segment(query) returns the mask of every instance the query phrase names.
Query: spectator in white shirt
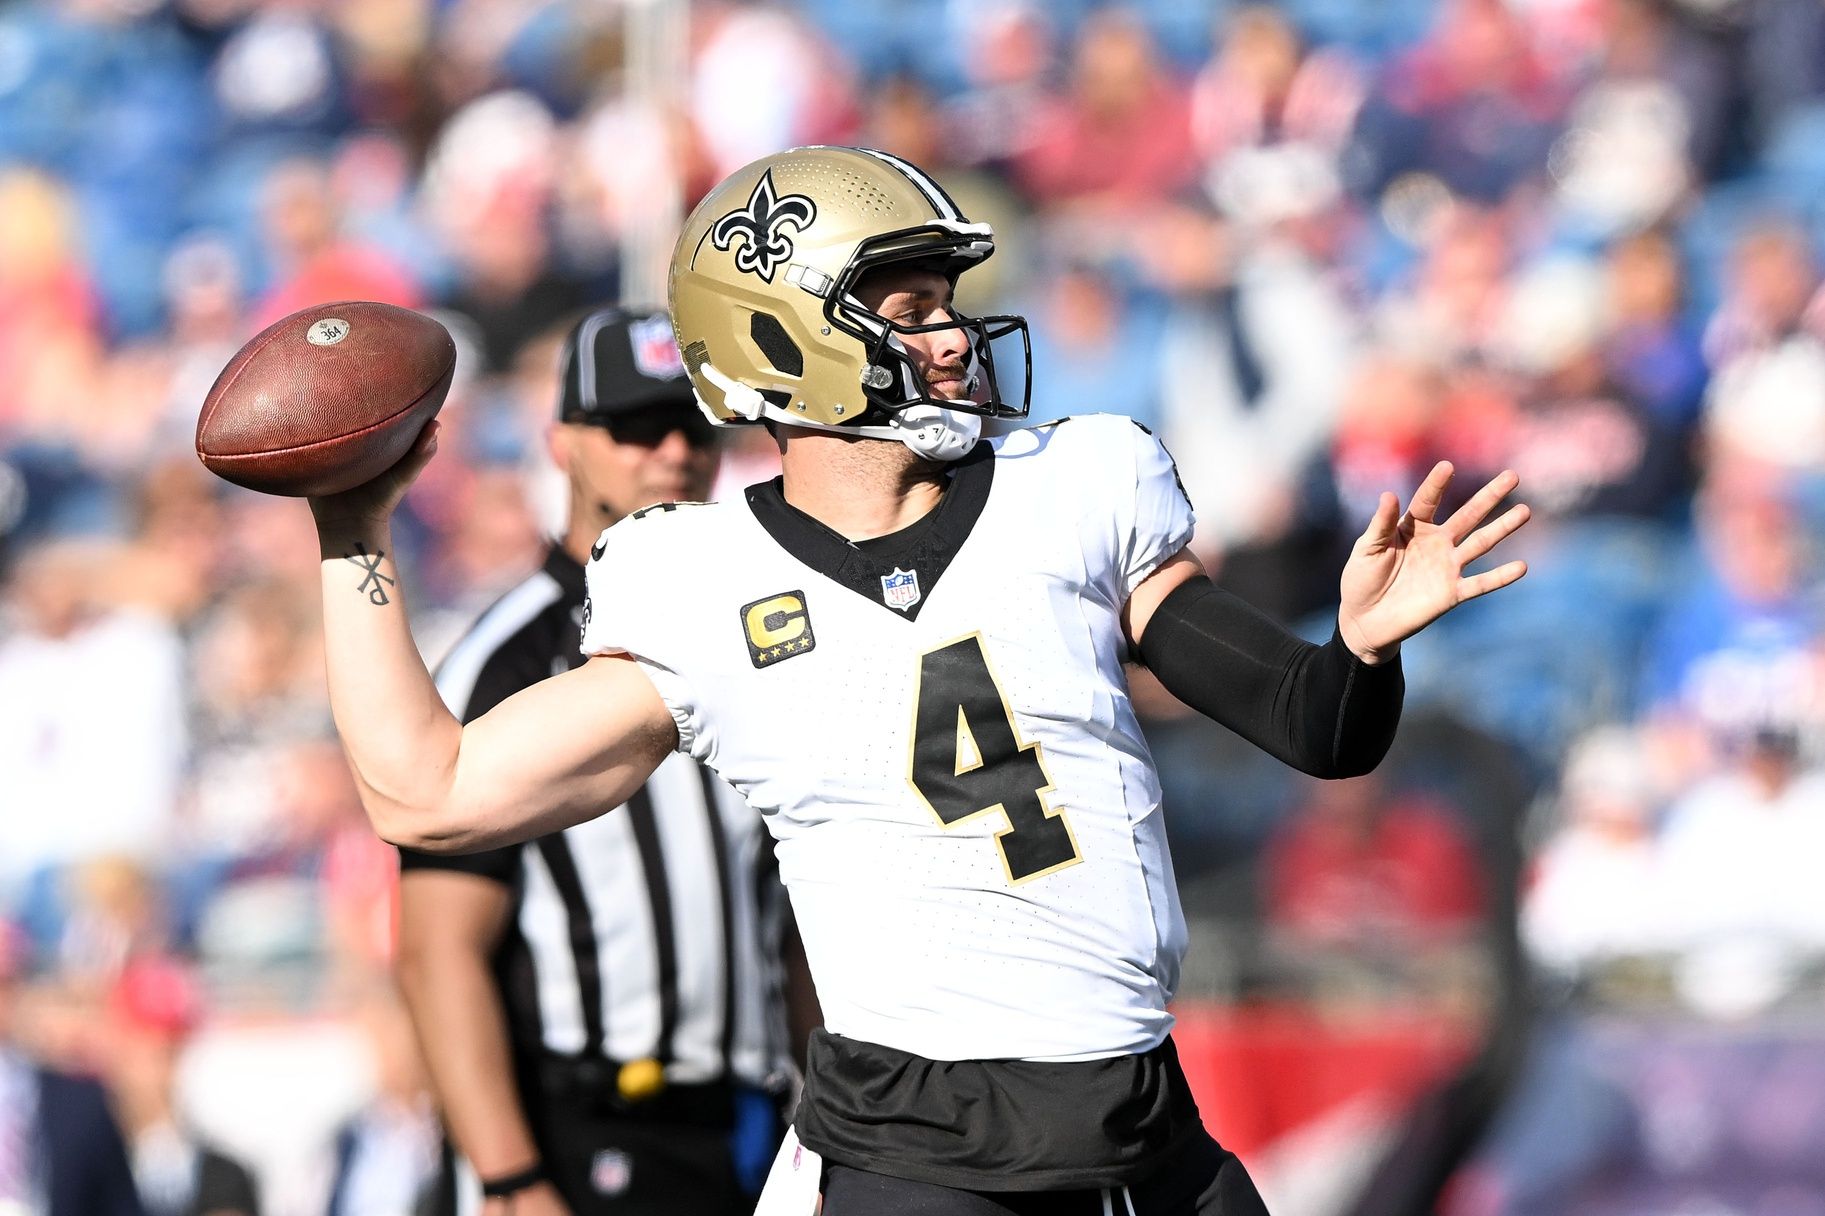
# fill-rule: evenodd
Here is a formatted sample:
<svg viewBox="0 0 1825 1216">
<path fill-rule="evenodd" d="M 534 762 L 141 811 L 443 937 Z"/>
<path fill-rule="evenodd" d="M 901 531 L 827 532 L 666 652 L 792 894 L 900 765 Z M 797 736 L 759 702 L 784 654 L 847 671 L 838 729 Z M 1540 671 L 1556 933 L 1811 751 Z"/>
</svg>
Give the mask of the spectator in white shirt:
<svg viewBox="0 0 1825 1216">
<path fill-rule="evenodd" d="M 181 643 L 171 628 L 157 618 L 113 607 L 105 588 L 113 557 L 108 545 L 88 539 L 58 539 L 21 552 L 5 591 L 13 628 L 0 639 L 0 890 L 16 892 L 33 876 L 111 853 L 147 860 L 155 859 L 167 836 L 187 747 Z"/>
<path fill-rule="evenodd" d="M 1658 805 L 1641 739 L 1624 726 L 1605 726 L 1592 731 L 1573 745 L 1558 794 L 1559 828 L 1540 852 L 1522 910 L 1522 935 L 1537 960 L 1553 969 L 1576 975 L 1615 959 L 1658 953 L 1667 945 L 1655 832 Z"/>
</svg>

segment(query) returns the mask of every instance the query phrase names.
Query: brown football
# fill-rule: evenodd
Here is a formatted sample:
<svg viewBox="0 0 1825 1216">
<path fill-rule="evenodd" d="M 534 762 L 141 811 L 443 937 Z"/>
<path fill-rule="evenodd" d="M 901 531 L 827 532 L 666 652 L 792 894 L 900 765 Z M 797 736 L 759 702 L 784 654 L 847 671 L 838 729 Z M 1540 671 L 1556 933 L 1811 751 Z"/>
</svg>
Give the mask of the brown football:
<svg viewBox="0 0 1825 1216">
<path fill-rule="evenodd" d="M 402 458 L 445 400 L 455 367 L 455 343 L 438 321 L 410 310 L 378 302 L 352 301 L 313 306 L 280 319 L 247 342 L 224 367 L 206 397 L 198 419 L 195 447 L 204 466 L 237 485 L 280 496 L 317 496 L 346 490 L 372 479 Z"/>
</svg>

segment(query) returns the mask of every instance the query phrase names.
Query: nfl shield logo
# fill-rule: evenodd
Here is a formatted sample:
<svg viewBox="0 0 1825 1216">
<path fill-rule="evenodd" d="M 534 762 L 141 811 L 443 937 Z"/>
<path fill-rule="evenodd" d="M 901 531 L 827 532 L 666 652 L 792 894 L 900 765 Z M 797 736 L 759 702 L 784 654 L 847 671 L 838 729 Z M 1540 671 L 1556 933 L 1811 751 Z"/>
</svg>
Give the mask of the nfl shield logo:
<svg viewBox="0 0 1825 1216">
<path fill-rule="evenodd" d="M 897 567 L 889 574 L 881 577 L 883 599 L 887 606 L 904 612 L 920 601 L 921 595 L 916 571 L 903 570 Z"/>
<path fill-rule="evenodd" d="M 629 332 L 635 364 L 641 374 L 654 379 L 670 379 L 686 373 L 671 324 L 663 316 L 630 323 Z"/>
<path fill-rule="evenodd" d="M 630 1155 L 624 1151 L 616 1149 L 603 1149 L 594 1154 L 591 1167 L 591 1184 L 599 1194 L 611 1197 L 624 1193 L 630 1184 L 633 1164 Z"/>
</svg>

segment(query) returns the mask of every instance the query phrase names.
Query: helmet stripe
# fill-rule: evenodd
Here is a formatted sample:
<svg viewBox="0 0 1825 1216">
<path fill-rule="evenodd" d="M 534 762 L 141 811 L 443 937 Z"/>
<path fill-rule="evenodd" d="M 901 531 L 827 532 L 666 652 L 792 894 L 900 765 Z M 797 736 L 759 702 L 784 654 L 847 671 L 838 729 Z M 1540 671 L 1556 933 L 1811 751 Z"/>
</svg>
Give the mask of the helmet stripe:
<svg viewBox="0 0 1825 1216">
<path fill-rule="evenodd" d="M 909 163 L 891 154 L 877 150 L 864 148 L 857 150 L 884 162 L 899 170 L 927 199 L 937 212 L 940 219 L 960 221 L 964 218 L 959 210 L 943 189 L 922 171 Z"/>
</svg>

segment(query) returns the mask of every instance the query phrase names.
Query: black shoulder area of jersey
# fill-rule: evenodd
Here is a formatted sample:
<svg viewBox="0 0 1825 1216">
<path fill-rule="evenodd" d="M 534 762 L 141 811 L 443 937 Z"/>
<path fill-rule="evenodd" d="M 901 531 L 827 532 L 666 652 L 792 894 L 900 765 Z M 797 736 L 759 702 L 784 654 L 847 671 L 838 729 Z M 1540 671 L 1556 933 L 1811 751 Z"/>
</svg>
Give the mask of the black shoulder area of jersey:
<svg viewBox="0 0 1825 1216">
<path fill-rule="evenodd" d="M 688 500 L 676 500 L 657 503 L 632 511 L 625 519 L 637 521 L 657 516 L 669 515 L 681 508 L 701 507 L 715 505 L 711 502 Z"/>
<path fill-rule="evenodd" d="M 1065 424 L 1082 418 L 1101 417 L 1123 418 L 1146 435 L 1154 436 L 1154 431 L 1144 423 L 1132 417 L 1117 413 L 1080 415 L 1070 415 L 1037 424 L 1027 429 L 1033 431 L 1043 431 L 1061 427 Z"/>
<path fill-rule="evenodd" d="M 988 499 L 994 476 L 994 448 L 984 440 L 949 468 L 950 483 L 937 507 L 913 524 L 885 536 L 853 542 L 785 501 L 781 477 L 747 488 L 746 499 L 758 522 L 780 546 L 802 563 L 862 596 L 891 614 L 913 620 L 964 543 L 969 539 Z M 885 579 L 897 572 L 914 572 L 920 596 L 905 608 L 894 608 L 885 601 Z"/>
<path fill-rule="evenodd" d="M 1090 417 L 1098 415 L 1088 415 L 1084 416 L 1070 415 L 1038 424 L 1028 429 L 1037 431 L 1059 427 L 1066 423 L 1074 421 L 1081 417 Z M 1153 430 L 1144 423 L 1127 415 L 1115 414 L 1109 414 L 1104 416 L 1123 417 L 1144 433 L 1150 436 L 1154 434 Z"/>
<path fill-rule="evenodd" d="M 617 520 L 596 539 L 590 550 L 591 562 L 600 561 L 609 548 L 608 536 L 612 533 L 620 536 L 619 530 L 632 527 L 644 520 L 661 520 L 671 518 L 682 508 L 696 508 L 718 505 L 712 501 L 677 500 L 654 503 L 631 512 Z"/>
</svg>

